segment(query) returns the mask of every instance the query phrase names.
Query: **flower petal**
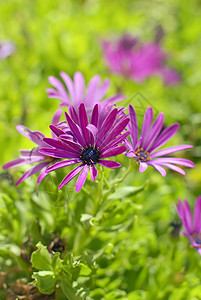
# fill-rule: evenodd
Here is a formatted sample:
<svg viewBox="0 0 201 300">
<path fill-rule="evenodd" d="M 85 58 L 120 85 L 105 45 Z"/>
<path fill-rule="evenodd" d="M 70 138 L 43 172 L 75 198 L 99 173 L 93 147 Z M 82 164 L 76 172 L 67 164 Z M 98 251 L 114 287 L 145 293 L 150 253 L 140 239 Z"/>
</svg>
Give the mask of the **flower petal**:
<svg viewBox="0 0 201 300">
<path fill-rule="evenodd" d="M 86 180 L 89 170 L 89 165 L 85 165 L 82 171 L 79 176 L 75 187 L 75 191 L 77 192 L 81 191 L 80 190 L 83 186 Z"/>
<path fill-rule="evenodd" d="M 121 167 L 121 164 L 117 162 L 113 161 L 105 160 L 100 160 L 97 162 L 105 167 L 110 168 L 114 169 L 112 168 L 117 168 Z"/>
<path fill-rule="evenodd" d="M 177 146 L 169 147 L 156 152 L 152 154 L 151 155 L 152 158 L 157 157 L 158 157 L 170 154 L 171 153 L 172 153 L 183 150 L 191 148 L 193 148 L 193 146 L 189 145 L 179 145 Z"/>
<path fill-rule="evenodd" d="M 37 173 L 49 164 L 49 162 L 42 162 L 44 163 L 39 163 L 39 164 L 34 166 L 22 175 L 22 176 L 16 183 L 16 185 L 18 185 L 26 179 L 31 176 Z"/>
<path fill-rule="evenodd" d="M 98 174 L 98 172 L 95 166 L 95 165 L 92 164 L 90 170 L 90 174 L 92 181 L 96 181 L 95 180 Z"/>
<path fill-rule="evenodd" d="M 80 165 L 70 172 L 63 180 L 59 186 L 58 189 L 60 189 L 66 184 L 70 181 L 83 169 L 84 165 L 82 165 L 84 164 Z"/>
<path fill-rule="evenodd" d="M 136 147 L 138 139 L 138 125 L 137 120 L 136 113 L 132 105 L 129 105 L 129 109 L 130 123 L 128 125 L 128 129 L 130 132 L 131 141 L 133 146 L 134 150 L 136 150 Z"/>
<path fill-rule="evenodd" d="M 63 168 L 70 165 L 76 164 L 82 161 L 80 160 L 76 159 L 78 160 L 67 160 L 58 162 L 48 167 L 46 171 L 48 173 L 52 171 L 54 171 L 58 169 Z"/>
</svg>

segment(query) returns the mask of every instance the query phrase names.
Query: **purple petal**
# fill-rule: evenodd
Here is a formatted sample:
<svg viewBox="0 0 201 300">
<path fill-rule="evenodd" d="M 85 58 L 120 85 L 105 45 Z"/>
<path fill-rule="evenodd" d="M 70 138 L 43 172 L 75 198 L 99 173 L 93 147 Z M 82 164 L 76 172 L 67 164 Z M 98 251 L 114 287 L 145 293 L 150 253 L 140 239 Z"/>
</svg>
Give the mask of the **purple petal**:
<svg viewBox="0 0 201 300">
<path fill-rule="evenodd" d="M 148 135 L 151 128 L 152 123 L 153 119 L 153 112 L 152 107 L 149 106 L 146 111 L 144 116 L 142 128 L 141 134 L 141 138 L 140 147 L 142 147 L 147 136 Z"/>
<path fill-rule="evenodd" d="M 43 138 L 45 137 L 41 132 L 35 131 L 35 132 L 30 130 L 30 129 L 22 125 L 17 125 L 16 128 L 21 134 L 35 143 L 40 146 L 44 146 Z"/>
<path fill-rule="evenodd" d="M 31 176 L 43 169 L 43 168 L 49 164 L 49 162 L 44 162 L 39 164 L 35 166 L 34 166 L 26 172 L 23 175 L 16 183 L 16 185 L 18 185 L 26 179 Z"/>
<path fill-rule="evenodd" d="M 194 209 L 193 224 L 194 231 L 198 234 L 200 233 L 201 229 L 201 196 L 198 196 Z"/>
<path fill-rule="evenodd" d="M 127 118 L 123 120 L 118 124 L 118 125 L 114 127 L 108 135 L 106 139 L 100 144 L 101 148 L 105 147 L 108 143 L 109 143 L 123 131 L 127 125 L 129 121 L 129 119 Z"/>
<path fill-rule="evenodd" d="M 52 131 L 55 135 L 59 137 L 60 135 L 65 134 L 63 131 L 54 125 L 51 125 L 49 126 Z"/>
<path fill-rule="evenodd" d="M 164 168 L 157 164 L 152 161 L 148 161 L 147 164 L 152 166 L 153 167 L 164 177 L 166 176 L 166 172 Z"/>
<path fill-rule="evenodd" d="M 56 77 L 50 76 L 48 78 L 49 83 L 56 88 L 61 97 L 61 100 L 69 104 L 70 104 L 69 98 L 65 88 L 63 84 L 62 84 L 60 80 L 59 81 Z"/>
<path fill-rule="evenodd" d="M 82 161 L 78 159 L 75 160 L 61 161 L 54 164 L 48 167 L 46 171 L 48 173 L 52 171 L 54 171 L 58 169 L 63 168 L 70 165 L 76 164 Z"/>
<path fill-rule="evenodd" d="M 95 180 L 98 174 L 98 172 L 95 166 L 95 165 L 92 164 L 90 170 L 90 174 L 92 181 L 96 181 Z"/>
<path fill-rule="evenodd" d="M 89 133 L 86 127 L 87 127 L 88 123 L 88 119 L 85 107 L 83 103 L 81 103 L 79 107 L 79 115 L 80 127 L 82 131 L 83 136 L 86 142 L 87 146 L 89 146 Z"/>
<path fill-rule="evenodd" d="M 177 146 L 169 147 L 168 148 L 160 150 L 161 151 L 156 152 L 153 154 L 151 154 L 151 156 L 152 158 L 157 157 L 163 156 L 168 154 L 183 150 L 191 148 L 193 148 L 193 146 L 189 145 L 181 145 Z"/>
<path fill-rule="evenodd" d="M 117 113 L 117 111 L 119 110 L 115 109 L 114 110 L 113 109 L 109 115 L 108 115 L 104 121 L 100 130 L 100 134 L 97 136 L 96 147 L 98 147 L 102 140 L 109 131 L 111 128 L 115 120 Z"/>
<path fill-rule="evenodd" d="M 88 106 L 92 106 L 92 104 L 96 102 L 96 100 L 94 96 L 96 95 L 96 92 L 100 82 L 100 76 L 97 75 L 93 77 L 92 78 L 89 83 L 87 87 L 86 95 L 85 97 L 85 101 L 84 101 L 87 107 Z"/>
<path fill-rule="evenodd" d="M 117 168 L 121 167 L 121 164 L 117 162 L 113 161 L 105 160 L 100 160 L 97 162 L 105 167 L 110 168 L 114 169 L 112 168 Z"/>
<path fill-rule="evenodd" d="M 65 151 L 55 149 L 51 148 L 42 148 L 38 150 L 41 151 L 39 152 L 47 156 L 58 158 L 79 158 L 79 154 L 77 153 L 73 153 Z"/>
<path fill-rule="evenodd" d="M 13 160 L 8 162 L 1 167 L 4 169 L 4 170 L 20 166 L 28 163 L 23 159 L 22 158 L 18 158 Z"/>
<path fill-rule="evenodd" d="M 108 79 L 107 78 L 97 90 L 95 98 L 96 103 L 97 102 L 99 101 L 104 97 L 108 90 L 110 85 L 110 80 Z"/>
<path fill-rule="evenodd" d="M 39 185 L 42 181 L 48 174 L 47 171 L 46 173 L 47 168 L 46 166 L 41 172 L 39 176 L 38 175 L 37 184 Z"/>
<path fill-rule="evenodd" d="M 147 168 L 148 167 L 147 163 L 140 162 L 139 171 L 140 173 L 144 172 Z"/>
<path fill-rule="evenodd" d="M 69 98 L 69 102 L 71 102 L 73 104 L 75 101 L 74 87 L 72 79 L 70 78 L 68 74 L 64 72 L 60 72 L 60 75 L 66 85 L 71 98 L 71 101 Z"/>
<path fill-rule="evenodd" d="M 157 137 L 159 134 L 161 130 L 163 125 L 164 115 L 163 113 L 160 113 L 157 118 L 152 127 L 146 140 L 144 140 L 144 149 L 145 151 L 148 150 L 148 149 Z"/>
<path fill-rule="evenodd" d="M 84 140 L 83 136 L 82 136 L 78 126 L 76 125 L 68 115 L 65 111 L 65 113 L 66 119 L 70 128 L 70 129 L 75 137 L 82 146 L 83 147 L 85 148 L 87 146 L 85 141 Z"/>
<path fill-rule="evenodd" d="M 100 156 L 101 160 L 103 158 L 106 158 L 119 155 L 120 154 L 121 154 L 127 150 L 125 146 L 117 146 L 113 148 L 112 148 L 107 151 L 103 152 Z"/>
<path fill-rule="evenodd" d="M 55 113 L 52 119 L 51 125 L 52 124 L 58 124 L 61 116 L 63 112 L 63 110 L 62 109 L 58 109 Z"/>
<path fill-rule="evenodd" d="M 71 151 L 73 150 L 79 153 L 81 153 L 83 149 L 83 148 L 80 147 L 82 146 L 78 146 L 80 145 L 76 143 L 71 140 L 70 140 L 68 135 L 61 135 L 60 138 L 64 143 L 70 147 L 69 151 L 70 150 Z"/>
<path fill-rule="evenodd" d="M 98 104 L 96 104 L 93 109 L 92 114 L 91 120 L 91 124 L 95 126 L 96 128 L 98 124 L 98 119 L 99 111 Z"/>
<path fill-rule="evenodd" d="M 76 124 L 80 126 L 80 125 L 77 113 L 74 107 L 75 106 L 69 105 L 68 110 L 69 108 L 69 113 L 72 119 Z"/>
<path fill-rule="evenodd" d="M 80 102 L 84 100 L 84 98 L 83 93 L 84 95 L 85 81 L 83 75 L 81 72 L 75 72 L 74 77 L 74 103 L 75 105 L 79 105 Z"/>
<path fill-rule="evenodd" d="M 185 159 L 181 158 L 169 157 L 162 157 L 164 158 L 159 158 L 151 160 L 154 163 L 160 164 L 162 163 L 166 163 L 177 164 L 188 167 L 194 167 L 194 163 L 192 161 Z"/>
<path fill-rule="evenodd" d="M 192 219 L 190 207 L 187 201 L 188 200 L 184 200 L 184 206 L 185 218 L 187 226 L 190 232 L 192 233 L 192 228 L 193 230 L 192 226 L 193 225 L 192 223 Z"/>
<path fill-rule="evenodd" d="M 129 105 L 129 109 L 130 123 L 128 125 L 128 129 L 130 132 L 131 141 L 133 145 L 134 150 L 136 150 L 136 147 L 138 139 L 138 126 L 136 114 L 134 109 L 132 105 Z"/>
<path fill-rule="evenodd" d="M 175 135 L 179 128 L 179 124 L 177 123 L 174 124 L 168 127 L 164 130 L 162 132 L 158 137 L 150 148 L 149 151 L 150 153 L 162 146 L 166 143 Z"/>
<path fill-rule="evenodd" d="M 77 167 L 68 174 L 63 180 L 59 186 L 58 189 L 60 189 L 66 184 L 70 181 L 83 169 L 84 165 L 83 164 Z"/>
<path fill-rule="evenodd" d="M 79 176 L 75 187 L 75 191 L 77 192 L 81 191 L 80 190 L 83 186 L 86 180 L 89 170 L 89 165 L 85 165 L 82 171 Z"/>
<path fill-rule="evenodd" d="M 103 153 L 107 150 L 115 146 L 116 145 L 117 145 L 124 142 L 126 145 L 126 138 L 129 134 L 131 132 L 125 132 L 125 133 L 120 135 L 115 139 L 108 144 L 104 147 L 103 146 L 103 149 L 101 145 L 102 150 L 102 154 Z"/>
<path fill-rule="evenodd" d="M 169 163 L 161 163 L 160 166 L 165 167 L 177 172 L 183 174 L 181 175 L 185 175 L 186 174 L 184 170 L 179 167 Z"/>
</svg>

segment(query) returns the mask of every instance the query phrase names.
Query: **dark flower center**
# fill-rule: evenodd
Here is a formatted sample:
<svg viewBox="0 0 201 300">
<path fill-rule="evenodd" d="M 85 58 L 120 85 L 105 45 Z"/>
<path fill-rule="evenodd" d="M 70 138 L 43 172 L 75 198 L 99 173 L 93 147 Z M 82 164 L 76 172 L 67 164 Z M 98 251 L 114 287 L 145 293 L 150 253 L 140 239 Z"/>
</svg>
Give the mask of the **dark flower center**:
<svg viewBox="0 0 201 300">
<path fill-rule="evenodd" d="M 192 236 L 193 237 L 193 241 L 200 246 L 198 246 L 200 249 L 201 245 L 201 235 L 199 234 L 194 233 Z"/>
<path fill-rule="evenodd" d="M 82 152 L 80 157 L 84 164 L 90 165 L 95 164 L 98 162 L 99 158 L 100 155 L 99 150 L 95 149 L 97 148 L 90 147 L 86 149 Z"/>
<path fill-rule="evenodd" d="M 135 153 L 137 155 L 139 160 L 143 162 L 148 161 L 150 158 L 149 153 L 144 151 L 143 148 L 138 149 Z"/>
<path fill-rule="evenodd" d="M 124 49 L 124 50 L 128 51 L 132 49 L 135 44 L 136 46 L 137 40 L 138 39 L 132 39 L 129 37 L 125 36 L 120 43 L 121 45 Z"/>
</svg>

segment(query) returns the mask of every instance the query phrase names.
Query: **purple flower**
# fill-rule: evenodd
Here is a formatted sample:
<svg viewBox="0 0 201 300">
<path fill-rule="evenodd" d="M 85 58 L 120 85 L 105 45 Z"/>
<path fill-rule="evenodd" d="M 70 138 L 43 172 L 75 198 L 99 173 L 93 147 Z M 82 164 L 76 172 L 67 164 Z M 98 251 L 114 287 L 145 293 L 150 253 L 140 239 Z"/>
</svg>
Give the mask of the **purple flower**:
<svg viewBox="0 0 201 300">
<path fill-rule="evenodd" d="M 123 36 L 120 40 L 113 41 L 111 42 L 103 41 L 103 45 L 104 57 L 107 64 L 110 70 L 115 73 L 131 79 L 136 82 L 141 83 L 147 78 L 156 75 L 161 75 L 166 85 L 167 84 L 172 85 L 176 84 L 180 81 L 180 77 L 176 71 L 165 66 L 167 56 L 157 43 L 147 43 L 143 44 L 136 38 L 134 38 L 127 34 Z"/>
<path fill-rule="evenodd" d="M 5 42 L 1 42 L 0 45 L 0 59 L 4 59 L 13 54 L 15 50 L 15 47 L 13 43 L 8 41 L 3 41 Z"/>
<path fill-rule="evenodd" d="M 178 200 L 178 204 L 176 206 L 177 211 L 183 225 L 185 231 L 179 233 L 186 235 L 189 239 L 190 243 L 197 249 L 200 255 L 201 255 L 201 196 L 198 196 L 198 197 L 195 204 L 193 217 L 191 214 L 191 211 L 187 200 L 184 200 L 183 204 L 182 202 L 179 198 Z"/>
<path fill-rule="evenodd" d="M 21 153 L 20 157 L 9 162 L 3 165 L 3 169 L 8 169 L 16 167 L 23 165 L 37 163 L 37 164 L 32 167 L 26 172 L 22 175 L 22 177 L 16 182 L 16 186 L 22 182 L 29 177 L 41 171 L 41 172 L 37 180 L 38 185 L 45 178 L 47 174 L 46 171 L 47 167 L 55 162 L 55 157 L 51 157 L 50 155 L 47 156 L 40 153 L 39 150 L 42 147 L 48 146 L 43 140 L 45 137 L 41 132 L 37 131 L 32 131 L 28 128 L 22 125 L 20 125 L 16 126 L 16 128 L 21 134 L 29 139 L 34 142 L 37 146 L 31 150 L 21 150 L 20 153 Z M 52 124 L 57 124 L 59 121 L 60 117 L 62 113 L 62 110 L 57 110 L 53 117 L 52 122 Z M 52 137 L 56 137 L 55 133 Z"/>
<path fill-rule="evenodd" d="M 178 122 L 164 129 L 163 128 L 164 113 L 160 113 L 155 121 L 152 126 L 153 116 L 153 111 L 151 107 L 148 107 L 145 113 L 140 137 L 138 140 L 138 127 L 136 115 L 134 108 L 130 104 L 129 107 L 130 123 L 128 125 L 128 129 L 130 132 L 131 144 L 127 139 L 126 143 L 129 151 L 127 155 L 129 157 L 133 157 L 140 163 L 139 170 L 140 173 L 145 171 L 149 165 L 155 168 L 162 176 L 166 176 L 166 172 L 164 168 L 168 168 L 185 175 L 184 170 L 175 165 L 179 165 L 189 167 L 194 167 L 194 163 L 186 159 L 179 158 L 173 157 L 163 157 L 166 155 L 182 150 L 194 147 L 190 145 L 181 145 L 170 147 L 157 151 L 160 147 L 167 143 L 175 134 L 178 130 L 179 126 Z"/>
<path fill-rule="evenodd" d="M 105 96 L 109 87 L 110 82 L 107 78 L 101 85 L 101 78 L 97 75 L 92 78 L 85 88 L 85 80 L 83 74 L 80 72 L 75 72 L 73 80 L 69 77 L 69 75 L 64 72 L 60 72 L 60 75 L 64 83 L 64 84 L 59 80 L 55 77 L 52 76 L 48 77 L 49 83 L 56 89 L 50 88 L 46 90 L 49 98 L 55 98 L 61 100 L 60 107 L 65 106 L 74 105 L 75 107 L 79 106 L 83 102 L 88 110 L 93 107 L 97 103 L 101 101 L 105 104 L 117 102 L 126 99 L 123 95 L 119 94 L 115 95 L 115 96 L 103 99 Z"/>
<path fill-rule="evenodd" d="M 44 138 L 44 141 L 52 148 L 43 148 L 38 151 L 44 155 L 58 158 L 62 158 L 66 160 L 57 163 L 47 168 L 47 173 L 70 165 L 79 164 L 76 168 L 71 171 L 64 179 L 59 186 L 59 190 L 61 188 L 71 180 L 80 172 L 75 188 L 76 192 L 80 191 L 85 182 L 89 170 L 92 181 L 96 179 L 98 172 L 95 165 L 99 164 L 111 169 L 120 167 L 121 165 L 117 162 L 104 159 L 121 154 L 126 151 L 126 147 L 120 144 L 125 140 L 129 133 L 129 132 L 122 133 L 129 121 L 128 117 L 115 107 L 113 110 L 111 105 L 107 106 L 104 110 L 100 109 L 100 105 L 96 104 L 93 109 L 90 120 L 89 122 L 85 106 L 83 103 L 79 105 L 78 114 L 73 106 L 69 106 L 69 115 L 65 113 L 67 123 L 69 128 L 70 128 L 71 134 L 64 134 L 56 127 L 52 125 L 50 127 L 53 132 L 57 135 L 58 139 Z"/>
</svg>

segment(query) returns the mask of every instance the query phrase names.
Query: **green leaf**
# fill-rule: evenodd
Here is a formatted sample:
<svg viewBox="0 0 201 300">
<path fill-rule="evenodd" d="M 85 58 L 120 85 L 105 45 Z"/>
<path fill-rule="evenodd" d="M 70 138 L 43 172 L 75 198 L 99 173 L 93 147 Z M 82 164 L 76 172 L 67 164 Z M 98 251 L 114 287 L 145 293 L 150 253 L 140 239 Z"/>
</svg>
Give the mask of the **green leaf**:
<svg viewBox="0 0 201 300">
<path fill-rule="evenodd" d="M 41 242 L 40 242 L 36 245 L 38 249 L 32 253 L 31 260 L 32 266 L 37 269 L 42 271 L 46 270 L 47 271 L 53 271 L 52 262 L 50 254 L 48 251 L 46 246 L 43 246 Z"/>
<path fill-rule="evenodd" d="M 38 272 L 34 272 L 32 276 L 33 279 L 35 279 L 34 281 L 34 285 L 36 285 L 41 293 L 47 294 L 51 294 L 54 292 L 55 288 L 56 279 L 55 278 L 54 272 L 50 271 L 40 271 Z"/>
<path fill-rule="evenodd" d="M 140 192 L 145 188 L 146 184 L 146 183 L 140 186 L 134 187 L 136 186 L 131 186 L 121 187 L 117 189 L 116 190 L 115 192 L 108 197 L 108 199 L 112 200 L 125 198 L 133 196 Z"/>
</svg>

